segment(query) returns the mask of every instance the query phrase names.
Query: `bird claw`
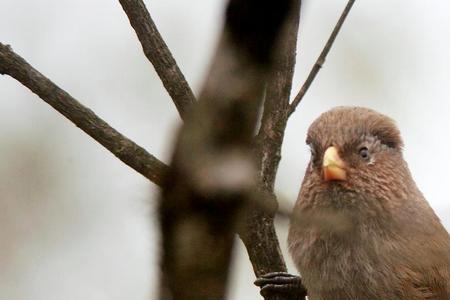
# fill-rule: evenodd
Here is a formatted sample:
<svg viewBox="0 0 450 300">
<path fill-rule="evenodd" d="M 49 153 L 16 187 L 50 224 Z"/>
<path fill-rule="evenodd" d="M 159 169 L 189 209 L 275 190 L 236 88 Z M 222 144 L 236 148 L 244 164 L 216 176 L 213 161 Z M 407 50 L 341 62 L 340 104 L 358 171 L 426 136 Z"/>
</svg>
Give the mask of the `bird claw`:
<svg viewBox="0 0 450 300">
<path fill-rule="evenodd" d="M 298 299 L 303 296 L 306 296 L 306 290 L 303 285 L 299 276 L 283 272 L 273 272 L 262 275 L 253 283 L 257 286 L 261 287 L 260 294 L 264 297 L 271 295 L 283 295 L 290 296 L 289 299 Z"/>
</svg>

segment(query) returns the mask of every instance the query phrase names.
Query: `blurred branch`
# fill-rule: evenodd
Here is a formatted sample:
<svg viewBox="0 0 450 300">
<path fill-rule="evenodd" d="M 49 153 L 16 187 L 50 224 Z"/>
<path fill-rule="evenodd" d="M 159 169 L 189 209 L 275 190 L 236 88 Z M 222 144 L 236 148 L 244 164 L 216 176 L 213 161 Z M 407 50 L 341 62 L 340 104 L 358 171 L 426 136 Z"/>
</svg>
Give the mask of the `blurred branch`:
<svg viewBox="0 0 450 300">
<path fill-rule="evenodd" d="M 20 56 L 14 53 L 10 46 L 0 43 L 0 74 L 6 74 L 16 79 L 76 125 L 111 152 L 123 162 L 156 184 L 161 185 L 163 176 L 167 169 L 167 166 L 134 142 L 121 134 L 100 118 L 91 110 L 83 105 L 31 66 Z"/>
<path fill-rule="evenodd" d="M 299 23 L 301 0 L 296 0 L 284 30 L 281 42 L 277 52 L 274 70 L 273 74 L 267 84 L 263 115 L 257 139 L 256 153 L 258 158 L 258 165 L 261 187 L 267 194 L 273 194 L 276 175 L 281 157 L 281 149 L 288 116 L 289 100 L 295 64 L 297 39 Z M 241 237 L 246 246 L 257 277 L 269 272 L 286 272 L 287 270 L 280 248 L 274 226 L 274 214 L 255 207 L 247 219 L 246 230 Z M 281 295 L 268 295 L 265 299 L 286 299 Z M 276 199 L 272 197 L 273 206 L 277 206 Z"/>
<path fill-rule="evenodd" d="M 190 87 L 158 30 L 142 0 L 119 0 L 128 17 L 131 24 L 135 31 L 142 46 L 144 53 L 155 69 L 167 91 L 175 104 L 178 111 L 182 119 L 185 120 L 186 114 L 195 102 L 195 97 Z"/>
<path fill-rule="evenodd" d="M 341 28 L 343 24 L 355 1 L 356 0 L 349 0 L 331 34 L 328 40 L 319 56 L 299 92 L 291 104 L 288 112 L 289 116 L 294 112 L 306 93 L 320 70 L 325 62 L 327 56 Z"/>
<path fill-rule="evenodd" d="M 224 299 L 233 244 L 238 221 L 257 187 L 257 175 L 253 150 L 253 137 L 265 84 L 272 71 L 274 54 L 282 26 L 293 4 L 291 0 L 276 1 L 242 0 L 230 0 L 227 8 L 225 28 L 197 105 L 193 109 L 192 113 L 181 129 L 163 190 L 164 201 L 160 201 L 160 213 L 163 244 L 162 277 L 160 299 L 190 300 L 195 299 Z M 258 247 L 259 240 L 255 239 L 247 246 Z M 263 249 L 254 255 L 265 255 Z"/>
</svg>

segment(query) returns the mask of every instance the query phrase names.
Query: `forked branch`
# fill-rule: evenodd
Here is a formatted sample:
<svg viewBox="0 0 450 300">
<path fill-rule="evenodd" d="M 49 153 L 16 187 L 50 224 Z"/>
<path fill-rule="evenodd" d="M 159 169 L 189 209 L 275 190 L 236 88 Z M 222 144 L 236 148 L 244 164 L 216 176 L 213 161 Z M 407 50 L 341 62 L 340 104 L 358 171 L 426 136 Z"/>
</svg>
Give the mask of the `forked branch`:
<svg viewBox="0 0 450 300">
<path fill-rule="evenodd" d="M 281 149 L 288 116 L 289 101 L 296 56 L 296 49 L 300 10 L 300 0 L 295 0 L 280 43 L 272 75 L 267 84 L 263 115 L 257 139 L 256 150 L 261 188 L 267 195 L 273 195 L 276 175 L 281 156 Z M 259 277 L 270 272 L 288 272 L 280 248 L 274 226 L 274 216 L 273 212 L 255 207 L 249 215 L 246 221 L 246 230 L 240 235 L 247 249 L 256 276 Z M 288 299 L 289 295 L 279 295 L 265 294 L 264 299 L 269 300 L 281 300 Z M 272 202 L 269 206 L 277 207 L 275 196 L 266 200 Z M 299 294 L 298 300 L 304 299 Z M 264 201 L 260 197 L 259 202 Z"/>
<path fill-rule="evenodd" d="M 172 158 L 166 184 L 163 188 L 163 199 L 160 203 L 160 213 L 163 249 L 161 293 L 160 299 L 190 300 L 199 299 L 224 299 L 235 233 L 242 217 L 246 218 L 250 216 L 247 210 L 249 201 L 257 187 L 257 170 L 254 159 L 254 132 L 266 81 L 272 72 L 274 52 L 278 45 L 283 26 L 294 4 L 294 0 L 271 1 L 249 0 L 230 0 L 226 11 L 225 28 L 197 104 L 193 110 L 192 115 L 180 131 Z M 257 274 L 261 268 L 278 268 L 266 262 L 255 266 Z M 250 243 L 253 248 L 261 247 L 260 240 L 256 238 Z M 264 257 L 263 251 L 248 251 Z M 261 257 L 252 257 L 252 263 L 256 259 L 263 261 Z M 245 229 L 243 235 L 250 236 Z M 283 265 L 282 258 L 277 258 Z"/>
</svg>

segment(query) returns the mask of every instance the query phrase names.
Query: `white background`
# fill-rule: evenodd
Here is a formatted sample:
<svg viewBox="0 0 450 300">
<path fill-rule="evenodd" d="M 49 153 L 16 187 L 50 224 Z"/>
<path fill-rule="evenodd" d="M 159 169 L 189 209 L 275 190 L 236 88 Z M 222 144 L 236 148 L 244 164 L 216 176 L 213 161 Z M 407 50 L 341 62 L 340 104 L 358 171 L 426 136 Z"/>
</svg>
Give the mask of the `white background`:
<svg viewBox="0 0 450 300">
<path fill-rule="evenodd" d="M 37 97 L 11 78 L 4 76 L 0 78 L 0 299 L 24 300 L 81 299 L 86 300 L 153 299 L 156 284 L 158 240 L 154 209 L 158 189 L 126 166 Z M 450 126 L 450 59 L 450 3 L 445 0 L 418 1 L 379 0 L 375 1 L 357 1 L 322 70 L 288 125 L 277 184 L 277 192 L 281 200 L 289 206 L 294 202 L 308 157 L 308 151 L 304 143 L 307 127 L 321 112 L 338 105 L 368 106 L 389 115 L 397 121 L 405 141 L 405 156 L 417 183 L 446 226 L 450 229 L 450 205 L 448 197 L 450 186 L 450 162 L 448 133 Z M 177 113 L 150 64 L 143 55 L 140 45 L 118 1 L 94 0 L 2 0 L 0 4 L 0 42 L 8 44 L 44 74 L 123 133 L 167 163 L 174 134 L 180 123 Z M 145 2 L 191 86 L 197 92 L 214 49 L 222 21 L 223 0 L 209 1 L 154 0 Z M 324 44 L 347 1 L 305 0 L 303 5 L 294 92 L 296 93 Z M 229 299 L 257 299 L 258 290 L 251 285 L 254 278 L 245 250 L 238 243 Z M 280 222 L 277 227 L 285 254 L 286 222 Z"/>
</svg>

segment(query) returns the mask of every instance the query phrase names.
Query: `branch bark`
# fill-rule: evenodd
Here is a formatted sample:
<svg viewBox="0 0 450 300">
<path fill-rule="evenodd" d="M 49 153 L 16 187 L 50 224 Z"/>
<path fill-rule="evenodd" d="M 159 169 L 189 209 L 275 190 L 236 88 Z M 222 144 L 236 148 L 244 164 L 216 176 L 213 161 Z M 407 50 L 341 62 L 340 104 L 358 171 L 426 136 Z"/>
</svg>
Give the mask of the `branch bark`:
<svg viewBox="0 0 450 300">
<path fill-rule="evenodd" d="M 288 117 L 289 101 L 296 56 L 296 49 L 300 12 L 301 0 L 296 0 L 284 31 L 282 42 L 276 57 L 275 68 L 273 75 L 267 85 L 263 116 L 257 139 L 256 153 L 258 158 L 258 165 L 261 188 L 264 192 L 273 195 L 276 175 L 281 157 L 281 148 Z M 259 277 L 265 273 L 279 271 L 286 272 L 287 270 L 280 248 L 274 226 L 274 215 L 255 207 L 247 218 L 246 230 L 240 235 L 247 249 L 256 277 Z M 286 299 L 281 295 L 276 296 L 268 296 L 265 300 L 280 299 Z M 271 201 L 276 202 L 275 196 Z M 277 202 L 271 205 L 277 206 Z"/>
<path fill-rule="evenodd" d="M 198 299 L 224 299 L 232 248 L 239 218 L 257 187 L 257 175 L 253 152 L 253 135 L 266 80 L 272 71 L 274 50 L 284 21 L 292 7 L 292 1 L 231 0 L 227 8 L 225 29 L 198 103 L 181 130 L 163 190 L 163 199 L 160 203 L 161 226 L 163 242 L 163 280 L 161 286 L 160 298 L 185 300 Z"/>
<path fill-rule="evenodd" d="M 0 74 L 8 74 L 23 84 L 101 144 L 125 163 L 158 185 L 163 185 L 163 200 L 160 205 L 163 237 L 163 277 L 161 299 L 223 299 L 228 273 L 231 251 L 239 214 L 248 203 L 258 203 L 247 199 L 254 194 L 254 179 L 259 176 L 261 190 L 273 195 L 274 186 L 287 119 L 294 112 L 322 66 L 354 2 L 349 1 L 319 57 L 294 101 L 289 104 L 295 58 L 300 0 L 283 0 L 275 4 L 253 0 L 230 0 L 224 34 L 198 105 L 194 109 L 195 98 L 188 84 L 159 33 L 142 0 L 119 0 L 138 36 L 147 57 L 152 63 L 186 124 L 180 134 L 170 169 L 144 149 L 118 132 L 83 105 L 36 70 L 7 46 L 0 43 Z M 255 273 L 258 277 L 267 272 L 287 271 L 279 246 L 273 223 L 274 214 L 253 206 L 251 212 L 246 211 L 244 228 L 240 230 L 240 235 L 247 248 Z M 254 146 L 252 137 L 259 103 L 267 76 L 272 70 L 273 45 L 277 39 L 281 24 L 289 8 L 296 12 L 291 19 L 276 64 L 275 73 L 267 85 L 262 123 Z M 252 151 L 256 153 L 256 167 L 252 162 Z M 265 207 L 276 206 L 276 201 L 273 197 L 273 203 Z M 260 171 L 256 176 L 253 167 Z M 193 114 L 187 114 L 192 108 Z"/>
<path fill-rule="evenodd" d="M 119 1 L 127 15 L 131 24 L 135 31 L 142 46 L 145 55 L 154 67 L 163 84 L 173 101 L 182 119 L 186 120 L 186 115 L 194 103 L 196 102 L 195 97 L 190 87 L 167 46 L 159 32 L 146 7 L 142 0 L 119 0 Z"/>
<path fill-rule="evenodd" d="M 290 106 L 289 111 L 289 116 L 294 112 L 306 93 L 320 70 L 325 62 L 327 56 L 341 28 L 355 1 L 356 0 L 349 0 L 332 32 L 323 49 L 310 72 L 308 76 L 297 95 L 294 99 Z"/>
<path fill-rule="evenodd" d="M 91 110 L 84 106 L 69 94 L 63 90 L 31 66 L 21 57 L 12 51 L 10 46 L 0 43 L 0 74 L 6 74 L 16 79 L 76 125 L 111 152 L 123 162 L 156 184 L 161 185 L 165 174 L 167 170 L 167 166 L 134 142 L 123 135 L 100 118 Z"/>
</svg>

